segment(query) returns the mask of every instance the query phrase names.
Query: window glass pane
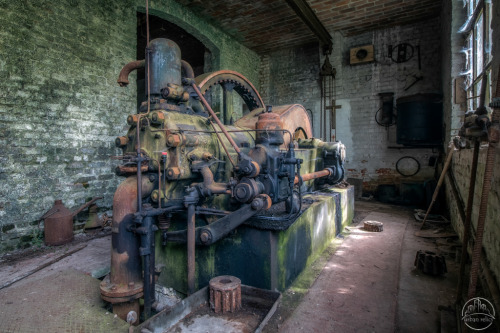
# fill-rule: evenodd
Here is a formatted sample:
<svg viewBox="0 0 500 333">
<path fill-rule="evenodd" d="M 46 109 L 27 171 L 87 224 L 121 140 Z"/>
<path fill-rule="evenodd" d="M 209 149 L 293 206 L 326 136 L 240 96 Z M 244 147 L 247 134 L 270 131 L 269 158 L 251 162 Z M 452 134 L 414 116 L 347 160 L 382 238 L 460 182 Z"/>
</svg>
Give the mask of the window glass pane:
<svg viewBox="0 0 500 333">
<path fill-rule="evenodd" d="M 486 1 L 485 5 L 487 17 L 486 15 L 486 25 L 487 23 L 486 30 L 487 32 L 485 38 L 485 49 L 486 57 L 485 61 L 488 62 L 492 60 L 492 42 L 493 44 L 492 33 L 491 25 L 492 19 L 492 3 L 488 1 Z"/>
<path fill-rule="evenodd" d="M 483 16 L 481 13 L 476 22 L 475 29 L 474 27 L 475 43 L 474 47 L 475 49 L 476 62 L 475 71 L 475 79 L 483 70 Z"/>
<path fill-rule="evenodd" d="M 479 106 L 480 94 L 481 88 L 481 84 L 482 80 L 480 80 L 474 85 L 473 94 L 474 98 L 473 99 L 473 109 L 475 110 Z"/>
<path fill-rule="evenodd" d="M 468 16 L 471 16 L 473 12 L 473 6 L 474 8 L 473 4 L 474 0 L 467 0 L 467 10 Z"/>
<path fill-rule="evenodd" d="M 470 34 L 467 39 L 466 42 L 466 50 L 464 51 L 465 55 L 465 69 L 464 73 L 466 76 L 465 84 L 468 89 L 472 83 L 473 63 L 473 36 L 474 35 Z"/>
</svg>

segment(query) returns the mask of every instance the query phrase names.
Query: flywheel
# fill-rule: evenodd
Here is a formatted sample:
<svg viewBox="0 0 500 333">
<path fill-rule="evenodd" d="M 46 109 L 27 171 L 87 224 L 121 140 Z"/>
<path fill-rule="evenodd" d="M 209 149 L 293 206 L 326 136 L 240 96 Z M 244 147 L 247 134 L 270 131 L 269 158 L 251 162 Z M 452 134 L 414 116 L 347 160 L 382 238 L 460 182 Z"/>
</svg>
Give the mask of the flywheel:
<svg viewBox="0 0 500 333">
<path fill-rule="evenodd" d="M 212 89 L 219 85 L 222 88 L 224 93 L 235 91 L 242 99 L 249 111 L 251 111 L 257 108 L 264 108 L 264 103 L 260 95 L 254 85 L 243 75 L 237 72 L 229 70 L 221 70 L 219 71 L 211 72 L 203 74 L 195 78 L 195 81 L 202 93 L 207 98 L 207 93 Z M 228 106 L 224 105 L 223 107 L 225 110 Z M 222 102 L 226 104 L 226 101 Z"/>
</svg>

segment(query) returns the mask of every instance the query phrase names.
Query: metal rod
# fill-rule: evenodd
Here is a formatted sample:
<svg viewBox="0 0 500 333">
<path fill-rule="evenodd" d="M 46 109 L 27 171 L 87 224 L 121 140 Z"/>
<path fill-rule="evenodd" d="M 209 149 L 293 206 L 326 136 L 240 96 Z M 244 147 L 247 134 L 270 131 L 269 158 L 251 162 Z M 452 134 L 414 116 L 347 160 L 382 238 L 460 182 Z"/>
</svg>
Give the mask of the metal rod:
<svg viewBox="0 0 500 333">
<path fill-rule="evenodd" d="M 238 156 L 241 152 L 235 141 L 234 141 L 225 128 L 225 127 L 221 122 L 204 97 L 200 90 L 197 86 L 195 82 L 192 82 L 192 86 L 195 91 L 199 97 L 205 107 L 211 116 L 212 116 L 219 127 L 225 135 L 228 140 L 238 154 Z"/>
<path fill-rule="evenodd" d="M 234 168 L 235 166 L 235 164 L 229 153 L 229 152 L 226 146 L 222 140 L 222 139 L 219 134 L 220 132 L 217 131 L 213 123 L 213 122 L 210 121 L 210 123 L 213 129 L 214 129 L 214 133 L 215 133 L 218 139 L 230 162 L 233 166 Z"/>
<path fill-rule="evenodd" d="M 330 176 L 332 173 L 333 172 L 329 169 L 325 169 L 323 170 L 311 173 L 305 174 L 301 176 L 303 181 L 306 181 L 319 178 Z M 294 184 L 296 184 L 299 182 L 299 178 L 297 175 L 294 180 Z"/>
<path fill-rule="evenodd" d="M 143 286 L 144 304 L 144 315 L 145 319 L 149 318 L 151 314 L 151 278 L 150 280 L 151 275 L 150 266 L 151 268 L 150 261 L 150 255 L 145 255 L 143 259 L 144 263 L 144 282 Z"/>
<path fill-rule="evenodd" d="M 484 175 L 482 191 L 477 224 L 475 242 L 472 254 L 472 258 L 469 288 L 468 291 L 468 297 L 469 299 L 474 297 L 476 290 L 480 264 L 484 231 L 488 202 L 489 191 L 490 192 L 496 154 L 497 141 L 492 141 L 490 140 L 487 151 L 486 161 Z M 500 109 L 494 109 L 492 116 L 492 124 L 489 131 L 490 135 L 488 136 L 498 138 L 498 121 Z M 496 134 L 492 133 L 496 130 Z"/>
<path fill-rule="evenodd" d="M 439 193 L 439 191 L 444 180 L 445 175 L 451 163 L 452 158 L 455 146 L 454 145 L 452 141 L 449 146 L 449 150 L 446 161 L 444 166 L 440 177 L 437 184 L 436 188 L 432 197 L 432 200 L 428 208 L 423 221 L 420 227 L 420 229 L 422 229 L 433 206 L 436 200 Z"/>
<path fill-rule="evenodd" d="M 463 277 L 465 273 L 465 267 L 467 255 L 467 249 L 471 232 L 471 220 L 473 205 L 475 188 L 476 178 L 478 163 L 479 151 L 480 143 L 478 139 L 475 139 L 474 145 L 472 165 L 471 168 L 471 175 L 469 183 L 469 188 L 467 205 L 465 214 L 465 218 L 463 221 L 463 226 L 464 230 L 462 242 L 462 248 L 460 260 L 460 272 L 458 276 L 458 280 L 456 300 L 457 304 L 460 302 L 462 296 L 463 288 Z"/>
<path fill-rule="evenodd" d="M 187 264 L 188 286 L 188 295 L 194 294 L 195 290 L 195 229 L 195 204 L 189 204 L 187 214 Z"/>
</svg>

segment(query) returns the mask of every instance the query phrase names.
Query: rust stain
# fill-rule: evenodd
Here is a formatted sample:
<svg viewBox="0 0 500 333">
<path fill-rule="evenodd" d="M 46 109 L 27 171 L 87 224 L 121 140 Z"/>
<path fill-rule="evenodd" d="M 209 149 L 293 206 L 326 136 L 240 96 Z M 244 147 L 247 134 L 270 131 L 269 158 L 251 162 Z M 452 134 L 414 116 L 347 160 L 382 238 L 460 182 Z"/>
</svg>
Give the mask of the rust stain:
<svg viewBox="0 0 500 333">
<path fill-rule="evenodd" d="M 381 168 L 376 170 L 376 173 L 380 175 L 390 175 L 394 174 L 394 170 L 389 168 Z"/>
</svg>

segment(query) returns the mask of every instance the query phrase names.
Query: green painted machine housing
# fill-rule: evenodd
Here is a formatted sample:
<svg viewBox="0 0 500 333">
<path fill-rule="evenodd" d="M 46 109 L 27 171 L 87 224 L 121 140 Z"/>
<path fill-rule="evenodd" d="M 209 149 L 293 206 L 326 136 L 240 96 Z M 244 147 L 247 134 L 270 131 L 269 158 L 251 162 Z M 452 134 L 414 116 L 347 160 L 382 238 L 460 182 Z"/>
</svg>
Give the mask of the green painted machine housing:
<svg viewBox="0 0 500 333">
<path fill-rule="evenodd" d="M 231 235 L 208 247 L 197 247 L 196 256 L 196 290 L 206 286 L 211 278 L 221 275 L 231 275 L 239 277 L 243 284 L 255 286 L 259 288 L 282 291 L 289 287 L 296 277 L 322 253 L 335 237 L 342 231 L 344 227 L 352 222 L 354 211 L 354 188 L 350 186 L 346 188 L 338 188 L 330 186 L 323 189 L 321 193 L 305 196 L 304 201 L 311 201 L 310 206 L 294 221 L 282 229 L 269 227 L 265 229 L 260 220 L 252 219 L 234 231 Z M 180 292 L 187 293 L 185 282 L 187 278 L 186 263 L 186 247 L 182 244 L 169 244 L 165 247 L 156 247 L 156 253 L 157 263 L 163 267 L 157 283 L 171 287 Z"/>
</svg>

